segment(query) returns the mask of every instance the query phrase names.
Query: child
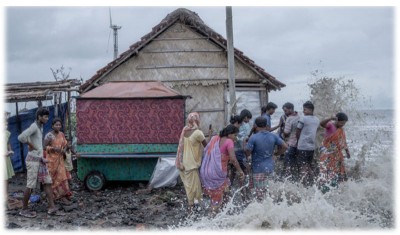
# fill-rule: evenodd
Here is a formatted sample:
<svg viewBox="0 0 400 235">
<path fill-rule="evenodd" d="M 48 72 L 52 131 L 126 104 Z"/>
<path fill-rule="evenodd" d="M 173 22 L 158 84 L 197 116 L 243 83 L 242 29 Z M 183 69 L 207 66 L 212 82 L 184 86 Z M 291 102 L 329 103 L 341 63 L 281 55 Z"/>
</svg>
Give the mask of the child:
<svg viewBox="0 0 400 235">
<path fill-rule="evenodd" d="M 73 151 L 72 146 L 71 140 L 67 140 L 67 146 L 65 150 L 65 156 L 64 154 L 65 160 L 65 167 L 67 171 L 67 174 L 69 174 L 68 179 L 70 187 L 72 188 L 72 173 L 73 169 L 72 154 L 76 155 L 75 151 Z"/>
</svg>

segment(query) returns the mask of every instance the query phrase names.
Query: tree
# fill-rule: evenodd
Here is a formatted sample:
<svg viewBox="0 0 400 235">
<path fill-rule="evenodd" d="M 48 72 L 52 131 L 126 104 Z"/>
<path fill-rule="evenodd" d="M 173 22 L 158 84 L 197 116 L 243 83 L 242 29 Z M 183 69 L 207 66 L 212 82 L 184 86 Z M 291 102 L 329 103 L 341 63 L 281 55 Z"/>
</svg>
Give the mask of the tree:
<svg viewBox="0 0 400 235">
<path fill-rule="evenodd" d="M 64 66 L 62 65 L 59 69 L 53 70 L 51 67 L 50 69 L 52 72 L 53 76 L 56 81 L 63 81 L 68 79 L 70 75 L 71 69 L 72 68 L 68 68 L 68 72 L 66 72 Z"/>
</svg>

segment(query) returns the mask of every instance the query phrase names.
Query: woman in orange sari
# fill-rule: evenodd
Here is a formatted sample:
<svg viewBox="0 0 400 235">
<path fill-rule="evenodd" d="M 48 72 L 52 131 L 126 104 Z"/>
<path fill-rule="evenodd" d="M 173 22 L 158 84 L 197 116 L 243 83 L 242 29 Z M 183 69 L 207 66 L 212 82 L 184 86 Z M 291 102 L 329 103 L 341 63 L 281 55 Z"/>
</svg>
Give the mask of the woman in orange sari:
<svg viewBox="0 0 400 235">
<path fill-rule="evenodd" d="M 58 118 L 54 118 L 52 122 L 52 130 L 45 137 L 44 142 L 46 154 L 46 158 L 48 161 L 47 166 L 51 177 L 53 182 L 52 187 L 54 198 L 54 200 L 59 200 L 60 203 L 65 204 L 71 204 L 71 201 L 69 199 L 72 194 L 70 190 L 68 181 L 71 177 L 68 171 L 66 170 L 64 160 L 64 155 L 67 144 L 67 141 L 65 137 L 63 132 L 60 131 L 62 126 L 62 121 Z"/>
<path fill-rule="evenodd" d="M 346 153 L 346 157 L 350 159 L 350 154 L 347 145 L 346 140 L 346 136 L 343 127 L 349 119 L 345 113 L 339 112 L 334 117 L 326 119 L 320 122 L 320 124 L 325 130 L 325 134 L 321 149 L 320 150 L 321 154 L 319 164 L 319 173 L 318 186 L 324 193 L 328 191 L 330 187 L 337 187 L 339 183 L 347 180 L 345 169 L 344 160 L 343 149 Z"/>
</svg>

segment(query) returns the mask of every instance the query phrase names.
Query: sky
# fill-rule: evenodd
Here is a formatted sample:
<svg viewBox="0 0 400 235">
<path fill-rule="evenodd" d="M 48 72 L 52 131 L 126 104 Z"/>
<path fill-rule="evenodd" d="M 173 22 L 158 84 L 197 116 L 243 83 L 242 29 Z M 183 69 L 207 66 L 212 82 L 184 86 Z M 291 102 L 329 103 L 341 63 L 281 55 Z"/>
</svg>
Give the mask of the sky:
<svg viewBox="0 0 400 235">
<path fill-rule="evenodd" d="M 377 109 L 394 108 L 396 91 L 400 84 L 395 78 L 395 52 L 397 48 L 395 41 L 399 26 L 395 17 L 397 7 L 395 1 L 363 1 L 369 8 L 354 1 L 335 0 L 323 2 L 334 7 L 315 7 L 313 1 L 288 1 L 280 1 L 268 6 L 247 1 L 241 2 L 264 6 L 238 6 L 243 4 L 233 4 L 233 25 L 234 45 L 257 64 L 286 85 L 282 90 L 269 93 L 270 100 L 280 105 L 290 100 L 297 107 L 310 96 L 307 83 L 314 81 L 311 72 L 318 70 L 320 75 L 353 79 L 364 97 L 370 100 L 370 104 Z M 45 6 L 49 2 L 38 0 L 33 2 L 16 0 L 10 1 L 4 0 L 0 19 L 2 27 L 1 50 L 3 61 L 0 67 L 4 83 L 47 81 L 54 81 L 50 68 L 56 69 L 62 66 L 70 70 L 70 78 L 90 79 L 97 71 L 113 60 L 113 44 L 109 26 L 109 9 L 111 9 L 113 23 L 123 27 L 118 31 L 119 41 L 119 53 L 123 52 L 145 35 L 169 13 L 181 6 L 197 13 L 208 26 L 225 37 L 225 4 L 206 1 L 202 1 L 203 7 L 196 7 L 192 1 L 168 1 L 172 6 L 162 7 L 156 4 L 152 7 L 119 7 L 114 5 L 127 5 L 119 0 L 109 1 L 92 1 L 99 6 L 61 7 L 72 2 L 57 1 L 58 7 Z M 140 4 L 153 5 L 152 1 L 147 0 Z M 274 4 L 285 5 L 280 8 Z"/>
<path fill-rule="evenodd" d="M 311 96 L 307 84 L 315 81 L 312 72 L 318 70 L 319 77 L 324 76 L 337 78 L 352 79 L 360 90 L 360 94 L 368 101 L 368 106 L 378 109 L 394 108 L 395 58 L 395 7 L 387 6 L 326 7 L 306 6 L 295 7 L 289 6 L 233 6 L 233 28 L 234 46 L 280 81 L 287 85 L 279 91 L 272 91 L 269 95 L 270 100 L 280 106 L 289 100 L 298 107 Z M 119 55 L 145 35 L 164 18 L 178 7 L 174 6 L 163 6 L 143 7 L 137 6 L 123 7 L 104 6 L 68 7 L 30 6 L 4 6 L 4 59 L 5 83 L 45 81 L 55 81 L 50 68 L 57 69 L 63 66 L 70 74 L 70 78 L 89 79 L 100 69 L 113 60 L 113 40 L 110 25 L 109 11 L 111 10 L 112 23 L 122 27 L 118 32 Z M 181 6 L 197 13 L 204 23 L 223 36 L 226 37 L 225 6 Z"/>
</svg>

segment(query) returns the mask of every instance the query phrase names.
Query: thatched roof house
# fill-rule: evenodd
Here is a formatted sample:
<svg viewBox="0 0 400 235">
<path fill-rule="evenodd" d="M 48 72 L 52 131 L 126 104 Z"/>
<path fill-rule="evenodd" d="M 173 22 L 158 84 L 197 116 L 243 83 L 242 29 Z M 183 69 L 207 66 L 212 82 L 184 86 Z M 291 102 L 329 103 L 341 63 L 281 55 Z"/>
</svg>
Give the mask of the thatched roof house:
<svg viewBox="0 0 400 235">
<path fill-rule="evenodd" d="M 144 36 L 116 59 L 101 69 L 81 86 L 81 92 L 84 93 L 102 84 L 113 81 L 161 81 L 166 85 L 174 89 L 183 95 L 189 95 L 194 97 L 186 101 L 186 112 L 196 111 L 201 114 L 203 130 L 207 129 L 209 124 L 213 124 L 216 130 L 224 126 L 227 118 L 228 77 L 227 42 L 223 37 L 205 24 L 196 13 L 186 9 L 180 8 L 167 15 L 160 23 L 153 28 L 151 32 Z M 272 90 L 280 90 L 284 85 L 236 48 L 234 52 L 235 64 L 235 80 L 238 112 L 244 108 L 250 109 L 255 115 L 259 114 L 261 106 L 266 104 L 268 99 L 268 92 Z"/>
</svg>

